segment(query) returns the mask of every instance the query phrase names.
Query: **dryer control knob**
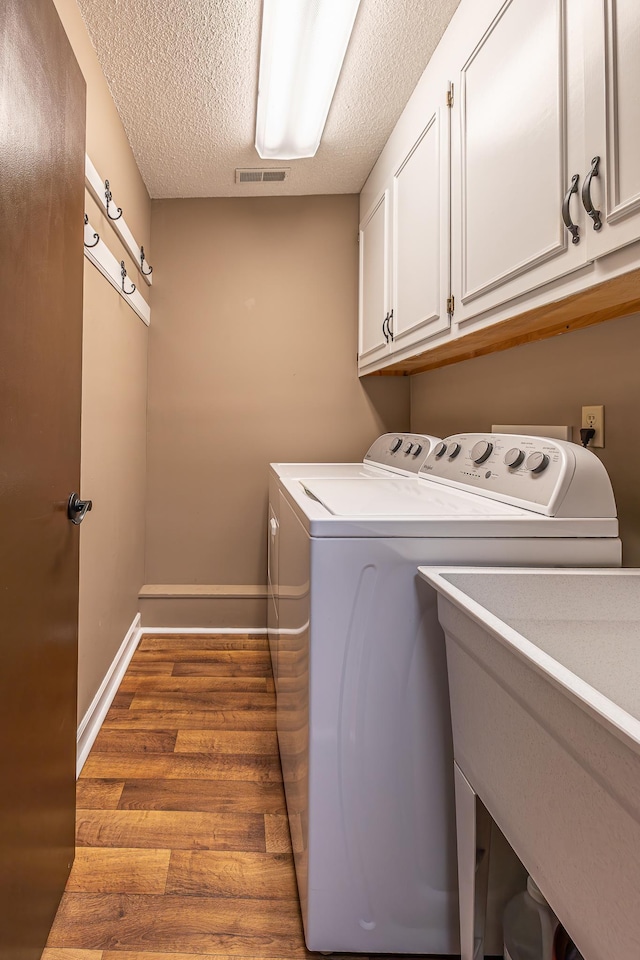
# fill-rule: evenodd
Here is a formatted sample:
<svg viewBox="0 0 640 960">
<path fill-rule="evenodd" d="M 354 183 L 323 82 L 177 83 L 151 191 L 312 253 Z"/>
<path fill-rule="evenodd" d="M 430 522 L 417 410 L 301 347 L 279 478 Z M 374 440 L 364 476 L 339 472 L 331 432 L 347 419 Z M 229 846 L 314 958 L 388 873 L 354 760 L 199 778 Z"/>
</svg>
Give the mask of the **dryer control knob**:
<svg viewBox="0 0 640 960">
<path fill-rule="evenodd" d="M 480 464 L 486 461 L 493 451 L 493 443 L 483 440 L 477 442 L 473 447 L 471 453 L 471 458 L 474 463 Z"/>
<path fill-rule="evenodd" d="M 411 453 L 414 445 L 413 442 L 409 442 L 406 447 L 404 452 L 406 456 L 407 455 Z"/>
<path fill-rule="evenodd" d="M 525 466 L 530 471 L 535 474 L 541 473 L 545 470 L 549 463 L 549 457 L 540 451 L 536 451 L 527 458 Z"/>
<path fill-rule="evenodd" d="M 422 451 L 423 447 L 420 443 L 416 443 L 414 448 L 413 453 L 414 458 L 418 456 Z"/>
<path fill-rule="evenodd" d="M 444 442 L 440 441 L 436 446 L 434 450 L 434 454 L 437 459 L 441 458 L 445 453 L 447 449 L 447 445 Z"/>
<path fill-rule="evenodd" d="M 458 443 L 453 443 L 449 450 L 449 459 L 452 460 L 456 458 L 459 454 L 461 450 L 461 445 Z"/>
<path fill-rule="evenodd" d="M 394 453 L 398 451 L 402 445 L 402 440 L 401 438 L 397 438 L 391 442 L 391 452 Z"/>
<path fill-rule="evenodd" d="M 523 451 L 519 448 L 515 447 L 507 451 L 504 457 L 504 461 L 507 466 L 511 468 L 517 468 L 523 461 L 525 456 Z"/>
</svg>

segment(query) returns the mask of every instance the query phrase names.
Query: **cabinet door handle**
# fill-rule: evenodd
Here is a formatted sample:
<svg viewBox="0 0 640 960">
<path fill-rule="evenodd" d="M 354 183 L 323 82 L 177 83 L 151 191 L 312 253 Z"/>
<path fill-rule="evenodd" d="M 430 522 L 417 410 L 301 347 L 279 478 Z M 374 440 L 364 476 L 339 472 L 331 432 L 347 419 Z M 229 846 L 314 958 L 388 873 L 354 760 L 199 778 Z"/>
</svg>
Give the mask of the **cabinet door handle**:
<svg viewBox="0 0 640 960">
<path fill-rule="evenodd" d="M 393 325 L 393 311 L 392 309 L 388 317 L 387 328 L 389 335 L 391 341 L 393 342 L 394 338 Z"/>
<path fill-rule="evenodd" d="M 579 227 L 572 222 L 570 211 L 570 201 L 572 195 L 578 192 L 579 173 L 572 176 L 570 186 L 565 195 L 562 207 L 562 218 L 566 227 L 572 236 L 572 243 L 577 245 L 580 241 L 579 232 Z"/>
<path fill-rule="evenodd" d="M 389 341 L 389 334 L 387 331 L 387 326 L 389 319 L 389 313 L 387 313 L 383 321 L 382 326 L 382 331 L 385 338 L 386 343 L 390 342 Z"/>
<path fill-rule="evenodd" d="M 599 176 L 599 168 L 600 156 L 596 156 L 592 159 L 590 171 L 585 178 L 582 189 L 582 202 L 587 213 L 593 221 L 593 229 L 599 231 L 602 226 L 600 211 L 594 208 L 591 196 L 591 183 L 593 178 Z"/>
</svg>

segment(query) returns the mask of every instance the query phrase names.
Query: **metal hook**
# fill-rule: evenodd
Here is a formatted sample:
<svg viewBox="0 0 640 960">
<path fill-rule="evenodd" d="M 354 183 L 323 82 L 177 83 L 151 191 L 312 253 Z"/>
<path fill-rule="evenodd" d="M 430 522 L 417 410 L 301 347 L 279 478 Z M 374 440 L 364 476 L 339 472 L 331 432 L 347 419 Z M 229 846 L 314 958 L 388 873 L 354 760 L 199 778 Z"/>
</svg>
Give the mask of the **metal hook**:
<svg viewBox="0 0 640 960">
<path fill-rule="evenodd" d="M 117 208 L 118 213 L 117 216 L 111 216 L 109 209 L 110 204 L 113 200 L 109 182 L 109 180 L 105 180 L 105 189 L 106 211 L 109 218 L 113 221 L 118 220 L 122 215 L 122 208 L 118 207 Z"/>
<path fill-rule="evenodd" d="M 140 265 L 141 273 L 145 276 L 149 276 L 153 271 L 153 267 L 150 265 L 148 270 L 144 270 L 144 264 L 146 260 L 145 254 L 143 245 L 140 248 Z"/>
<path fill-rule="evenodd" d="M 88 243 L 84 242 L 85 247 L 92 248 L 96 246 L 99 242 L 100 238 L 98 234 L 94 232 L 93 236 L 95 241 L 94 243 Z M 85 212 L 84 217 L 84 222 L 85 226 L 89 225 L 88 215 Z"/>
<path fill-rule="evenodd" d="M 132 288 L 128 292 L 125 288 L 125 280 L 127 276 L 127 273 L 124 261 L 121 261 L 120 266 L 121 266 L 122 290 L 126 295 L 130 295 L 134 293 L 136 289 L 136 285 L 132 283 Z"/>
</svg>

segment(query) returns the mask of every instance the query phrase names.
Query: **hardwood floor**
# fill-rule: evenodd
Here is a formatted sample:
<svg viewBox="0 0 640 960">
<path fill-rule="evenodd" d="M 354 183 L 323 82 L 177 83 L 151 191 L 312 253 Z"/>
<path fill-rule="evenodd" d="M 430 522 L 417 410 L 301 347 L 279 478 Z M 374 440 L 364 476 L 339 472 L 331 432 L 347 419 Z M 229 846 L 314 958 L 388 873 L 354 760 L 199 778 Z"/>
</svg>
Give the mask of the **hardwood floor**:
<svg viewBox="0 0 640 960">
<path fill-rule="evenodd" d="M 152 960 L 198 956 L 297 958 L 309 956 L 304 945 L 288 831 L 275 728 L 275 702 L 266 640 L 254 638 L 143 638 L 78 781 L 77 856 L 43 960 Z"/>
<path fill-rule="evenodd" d="M 275 703 L 268 650 L 264 638 L 145 637 L 138 648 L 77 784 L 77 857 L 42 960 L 196 960 L 230 958 L 288 960 L 318 956 L 305 950 L 275 731 Z"/>
</svg>

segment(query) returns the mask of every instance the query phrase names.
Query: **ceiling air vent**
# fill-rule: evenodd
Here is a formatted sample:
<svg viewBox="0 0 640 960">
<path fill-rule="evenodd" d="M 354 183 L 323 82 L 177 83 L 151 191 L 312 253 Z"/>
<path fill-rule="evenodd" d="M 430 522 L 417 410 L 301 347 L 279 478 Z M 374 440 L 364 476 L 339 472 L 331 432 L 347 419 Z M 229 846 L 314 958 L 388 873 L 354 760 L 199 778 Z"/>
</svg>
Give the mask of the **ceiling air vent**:
<svg viewBox="0 0 640 960">
<path fill-rule="evenodd" d="M 236 168 L 235 182 L 239 183 L 284 182 L 288 177 L 291 168 Z"/>
</svg>

